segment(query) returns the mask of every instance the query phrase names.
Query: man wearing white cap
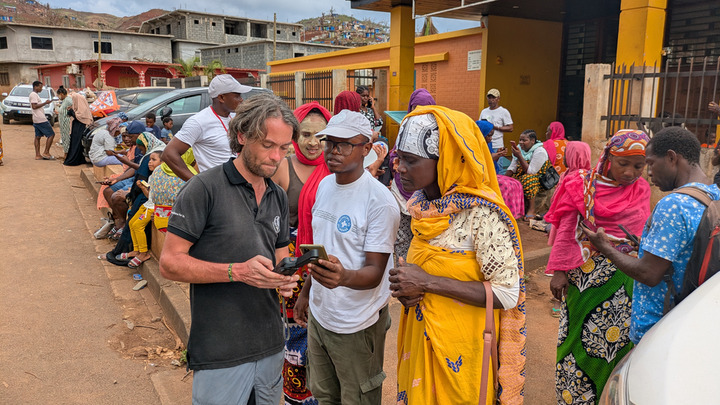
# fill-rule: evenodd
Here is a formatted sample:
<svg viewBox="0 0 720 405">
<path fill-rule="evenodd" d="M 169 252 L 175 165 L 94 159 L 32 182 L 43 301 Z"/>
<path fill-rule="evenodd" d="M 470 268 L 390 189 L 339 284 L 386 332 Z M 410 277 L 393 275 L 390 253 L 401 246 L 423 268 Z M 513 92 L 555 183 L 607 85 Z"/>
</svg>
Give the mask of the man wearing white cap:
<svg viewBox="0 0 720 405">
<path fill-rule="evenodd" d="M 383 368 L 385 335 L 391 323 L 387 305 L 390 297 L 388 270 L 392 267 L 392 252 L 400 217 L 398 206 L 389 190 L 364 169 L 363 159 L 372 149 L 372 129 L 366 117 L 360 113 L 344 110 L 329 120 L 326 128 L 316 135 L 325 137 L 325 159 L 332 174 L 324 178 L 318 187 L 312 222 L 314 243 L 324 245 L 330 261 L 320 260 L 318 265 L 309 265 L 311 277 L 305 282 L 294 309 L 294 316 L 297 323 L 308 328 L 308 387 L 320 404 L 380 404 L 382 397 Z"/>
<path fill-rule="evenodd" d="M 212 101 L 211 105 L 188 119 L 167 146 L 162 156 L 163 161 L 170 167 L 176 175 L 187 182 L 193 175 L 181 157 L 191 146 L 200 172 L 204 171 L 227 162 L 233 155 L 230 148 L 228 138 L 228 125 L 237 107 L 242 101 L 242 94 L 250 92 L 252 88 L 241 84 L 229 74 L 215 76 L 209 85 L 208 93 Z"/>
<path fill-rule="evenodd" d="M 487 94 L 487 98 L 489 107 L 482 110 L 479 120 L 485 120 L 493 124 L 494 130 L 492 137 L 492 144 L 494 149 L 499 152 L 505 148 L 504 143 L 503 134 L 506 132 L 512 132 L 514 128 L 512 118 L 508 110 L 499 105 L 500 97 L 500 92 L 496 89 L 490 89 Z"/>
</svg>

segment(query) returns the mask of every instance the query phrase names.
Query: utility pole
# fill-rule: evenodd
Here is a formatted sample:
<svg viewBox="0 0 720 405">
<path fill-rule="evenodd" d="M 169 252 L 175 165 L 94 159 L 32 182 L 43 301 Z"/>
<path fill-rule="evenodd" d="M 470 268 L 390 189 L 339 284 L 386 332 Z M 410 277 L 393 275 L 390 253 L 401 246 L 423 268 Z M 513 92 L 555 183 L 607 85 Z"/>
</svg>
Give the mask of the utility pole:
<svg viewBox="0 0 720 405">
<path fill-rule="evenodd" d="M 274 14 L 273 33 L 273 61 L 277 60 L 276 59 L 276 43 L 277 31 L 276 27 L 277 17 L 275 12 Z"/>
<path fill-rule="evenodd" d="M 102 53 L 101 46 L 102 48 L 101 32 L 101 28 L 102 24 L 101 23 L 97 23 L 98 29 L 98 84 L 97 88 L 102 90 L 103 86 L 102 76 L 101 57 Z"/>
</svg>

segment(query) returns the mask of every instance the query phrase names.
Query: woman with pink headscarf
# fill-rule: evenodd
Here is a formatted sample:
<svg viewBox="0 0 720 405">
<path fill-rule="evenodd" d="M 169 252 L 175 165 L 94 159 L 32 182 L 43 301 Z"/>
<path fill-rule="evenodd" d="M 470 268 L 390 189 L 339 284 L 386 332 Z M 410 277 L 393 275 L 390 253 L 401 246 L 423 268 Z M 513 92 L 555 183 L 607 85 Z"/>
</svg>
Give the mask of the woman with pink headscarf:
<svg viewBox="0 0 720 405">
<path fill-rule="evenodd" d="M 551 123 L 547 129 L 546 136 L 546 140 L 543 144 L 543 146 L 546 150 L 551 163 L 559 175 L 562 175 L 567 169 L 564 163 L 564 157 L 568 141 L 566 140 L 564 126 L 559 122 L 556 121 Z"/>
</svg>

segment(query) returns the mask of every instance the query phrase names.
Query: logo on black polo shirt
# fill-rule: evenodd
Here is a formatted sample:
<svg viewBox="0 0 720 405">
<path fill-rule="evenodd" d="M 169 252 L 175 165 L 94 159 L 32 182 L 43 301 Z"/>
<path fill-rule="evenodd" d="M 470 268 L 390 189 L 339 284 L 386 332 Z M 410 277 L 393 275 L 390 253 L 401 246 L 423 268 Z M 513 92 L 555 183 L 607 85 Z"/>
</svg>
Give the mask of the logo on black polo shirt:
<svg viewBox="0 0 720 405">
<path fill-rule="evenodd" d="M 349 231 L 350 230 L 352 226 L 352 222 L 349 216 L 347 215 L 343 215 L 338 219 L 337 224 L 337 228 L 341 233 L 345 233 Z"/>
<path fill-rule="evenodd" d="M 276 233 L 279 233 L 280 229 L 280 217 L 278 216 L 276 216 L 273 221 L 273 226 Z"/>
</svg>

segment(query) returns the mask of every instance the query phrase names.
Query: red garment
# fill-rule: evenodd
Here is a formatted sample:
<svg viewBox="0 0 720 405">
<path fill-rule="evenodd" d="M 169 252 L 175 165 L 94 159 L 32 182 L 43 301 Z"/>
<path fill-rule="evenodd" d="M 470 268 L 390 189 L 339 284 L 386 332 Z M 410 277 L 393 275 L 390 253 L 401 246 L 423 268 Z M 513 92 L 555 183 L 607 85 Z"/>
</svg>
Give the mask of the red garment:
<svg viewBox="0 0 720 405">
<path fill-rule="evenodd" d="M 335 100 L 333 114 L 336 115 L 341 111 L 346 109 L 352 111 L 356 112 L 360 112 L 361 107 L 362 103 L 362 99 L 360 95 L 356 92 L 346 90 L 339 93 Z"/>
<path fill-rule="evenodd" d="M 554 165 L 558 155 L 554 141 L 559 140 L 565 140 L 565 133 L 564 126 L 559 122 L 556 121 L 551 123 L 549 127 L 551 131 L 550 137 L 543 143 L 543 146 L 547 151 L 550 162 Z"/>
<path fill-rule="evenodd" d="M 567 170 L 560 177 L 559 183 L 561 184 L 567 176 L 576 174 L 580 170 L 590 171 L 591 167 L 591 151 L 589 145 L 586 143 L 578 141 L 571 142 L 568 142 L 565 153 L 565 159 L 567 162 Z M 551 226 L 549 237 L 548 245 L 553 247 L 557 233 L 557 229 L 555 226 Z M 557 191 L 553 196 L 551 202 L 551 208 L 556 198 L 556 197 L 560 195 Z"/>
<path fill-rule="evenodd" d="M 330 172 L 325 162 L 324 153 L 314 160 L 307 159 L 301 152 L 297 143 L 293 141 L 293 145 L 299 162 L 305 165 L 317 166 L 303 186 L 299 197 L 298 206 L 298 226 L 296 242 L 296 247 L 302 244 L 313 244 L 312 223 L 312 209 L 314 205 L 317 189 L 321 180 L 331 173 Z M 328 122 L 333 115 L 316 101 L 302 105 L 293 112 L 299 122 L 302 122 L 309 113 L 314 110 L 318 110 Z"/>
</svg>

